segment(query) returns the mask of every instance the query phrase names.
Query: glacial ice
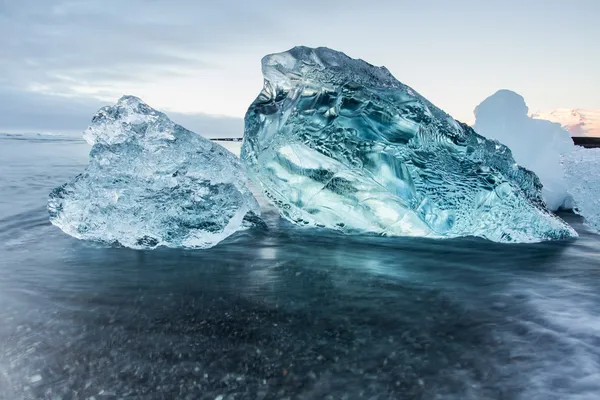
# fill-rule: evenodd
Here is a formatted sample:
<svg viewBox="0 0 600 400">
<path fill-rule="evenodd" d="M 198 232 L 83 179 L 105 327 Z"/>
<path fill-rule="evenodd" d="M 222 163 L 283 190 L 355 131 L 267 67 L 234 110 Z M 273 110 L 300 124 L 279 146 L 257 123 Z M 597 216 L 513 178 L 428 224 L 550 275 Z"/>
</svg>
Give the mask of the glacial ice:
<svg viewBox="0 0 600 400">
<path fill-rule="evenodd" d="M 564 154 L 562 160 L 565 171 L 565 176 L 569 192 L 573 196 L 574 204 L 574 211 L 583 216 L 585 220 L 585 224 L 600 234 L 600 177 L 597 172 L 600 168 L 600 148 L 587 149 L 576 145 L 571 152 Z"/>
<path fill-rule="evenodd" d="M 510 148 L 515 161 L 520 165 L 536 173 L 543 186 L 542 195 L 549 209 L 555 211 L 561 208 L 571 208 L 571 199 L 567 192 L 567 186 L 563 177 L 564 173 L 561 163 L 561 155 L 571 151 L 575 148 L 570 134 L 558 124 L 545 120 L 531 118 L 528 114 L 528 108 L 522 96 L 509 90 L 500 90 L 483 101 L 475 110 L 476 121 L 474 127 L 476 132 L 490 139 L 497 140 Z"/>
<path fill-rule="evenodd" d="M 48 207 L 51 222 L 68 234 L 77 238 L 118 244 L 132 248 L 153 248 L 159 246 L 195 248 L 207 248 L 215 245 L 238 230 L 257 221 L 260 214 L 259 206 L 247 187 L 247 176 L 238 158 L 222 147 L 172 122 L 166 115 L 151 108 L 136 97 L 124 96 L 114 106 L 102 108 L 93 118 L 92 123 L 84 133 L 84 137 L 92 146 L 89 164 L 85 171 L 70 182 L 53 190 L 49 197 Z"/>
<path fill-rule="evenodd" d="M 507 147 L 478 135 L 468 126 L 453 119 L 410 88 L 396 80 L 387 69 L 376 67 L 327 48 L 296 47 L 286 52 L 263 57 L 264 88 L 250 107 L 245 118 L 245 133 L 241 156 L 254 180 L 259 182 L 266 196 L 288 220 L 301 225 L 327 227 L 347 233 L 370 232 L 375 234 L 441 238 L 477 236 L 500 242 L 533 242 L 577 236 L 575 231 L 547 210 L 541 196 L 541 185 L 534 173 L 517 166 Z"/>
</svg>

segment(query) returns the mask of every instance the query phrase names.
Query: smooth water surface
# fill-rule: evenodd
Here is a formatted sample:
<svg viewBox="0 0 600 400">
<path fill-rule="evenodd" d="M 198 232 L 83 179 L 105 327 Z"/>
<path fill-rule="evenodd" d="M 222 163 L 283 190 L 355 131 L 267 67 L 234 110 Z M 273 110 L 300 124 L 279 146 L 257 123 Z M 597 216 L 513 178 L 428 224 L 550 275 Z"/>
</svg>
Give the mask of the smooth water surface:
<svg viewBox="0 0 600 400">
<path fill-rule="evenodd" d="M 582 236 L 576 240 L 528 245 L 497 244 L 477 239 L 438 240 L 345 236 L 327 231 L 305 230 L 289 225 L 268 207 L 264 215 L 270 229 L 238 233 L 212 249 L 192 251 L 167 250 L 143 251 L 108 247 L 71 238 L 49 224 L 45 204 L 49 191 L 84 169 L 89 148 L 83 141 L 65 138 L 0 136 L 0 399 L 527 399 L 599 399 L 600 391 L 600 237 L 587 232 L 576 215 L 563 214 Z"/>
</svg>

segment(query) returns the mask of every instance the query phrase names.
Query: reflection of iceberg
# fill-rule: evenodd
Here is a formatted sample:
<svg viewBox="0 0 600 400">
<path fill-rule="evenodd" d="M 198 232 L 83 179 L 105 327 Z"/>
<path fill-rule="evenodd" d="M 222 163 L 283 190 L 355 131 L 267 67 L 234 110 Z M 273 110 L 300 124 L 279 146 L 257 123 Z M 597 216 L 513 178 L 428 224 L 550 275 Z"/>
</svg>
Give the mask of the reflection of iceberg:
<svg viewBox="0 0 600 400">
<path fill-rule="evenodd" d="M 501 90 L 483 101 L 475 110 L 476 122 L 473 128 L 480 134 L 488 138 L 497 140 L 509 147 L 516 161 L 522 166 L 536 173 L 543 185 L 543 196 L 550 210 L 556 210 L 562 206 L 569 208 L 570 204 L 560 162 L 561 154 L 571 151 L 574 147 L 570 134 L 559 125 L 546 120 L 534 119 L 528 116 L 528 109 L 522 96 L 508 90 Z"/>
<path fill-rule="evenodd" d="M 575 146 L 574 150 L 568 153 L 563 156 L 563 164 L 565 171 L 565 177 L 568 187 L 569 192 L 573 197 L 575 205 L 574 210 L 585 218 L 586 224 L 598 232 L 600 232 L 600 177 L 597 172 L 600 168 L 600 148 L 591 149 Z"/>
<path fill-rule="evenodd" d="M 384 68 L 378 68 L 330 49 L 297 47 L 288 52 L 266 56 L 263 60 L 264 88 L 247 112 L 245 134 L 241 157 L 261 184 L 267 198 L 278 207 L 284 217 L 300 225 L 324 226 L 346 232 L 372 232 L 380 234 L 436 237 L 479 236 L 502 242 L 530 242 L 576 236 L 575 232 L 562 221 L 547 211 L 541 196 L 541 185 L 534 174 L 517 166 L 508 148 L 478 135 L 469 127 L 454 120 L 411 89 L 399 82 Z"/>
<path fill-rule="evenodd" d="M 247 178 L 237 158 L 222 147 L 170 121 L 167 116 L 151 108 L 135 97 L 125 96 L 115 106 L 102 108 L 93 119 L 91 125 L 83 135 L 92 146 L 88 168 L 72 181 L 54 190 L 50 195 L 48 206 L 52 223 L 74 237 L 120 244 L 131 248 L 152 248 L 157 246 L 203 248 L 213 246 L 260 215 L 258 204 L 246 186 Z"/>
</svg>

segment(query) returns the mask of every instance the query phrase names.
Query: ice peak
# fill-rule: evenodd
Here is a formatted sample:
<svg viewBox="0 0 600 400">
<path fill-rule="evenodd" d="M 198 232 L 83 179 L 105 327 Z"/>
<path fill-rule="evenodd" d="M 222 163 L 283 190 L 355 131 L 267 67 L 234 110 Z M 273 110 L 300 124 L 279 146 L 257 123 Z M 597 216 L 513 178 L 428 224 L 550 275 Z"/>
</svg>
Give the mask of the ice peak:
<svg viewBox="0 0 600 400">
<path fill-rule="evenodd" d="M 118 100 L 117 104 L 133 104 L 131 103 L 140 104 L 145 104 L 139 97 L 132 95 L 124 95 Z"/>
<path fill-rule="evenodd" d="M 265 79 L 274 84 L 278 84 L 284 87 L 293 86 L 295 82 L 302 81 L 304 85 L 310 86 L 311 81 L 322 83 L 323 78 L 341 83 L 346 82 L 367 83 L 379 86 L 396 86 L 400 84 L 386 68 L 372 65 L 361 59 L 354 59 L 341 52 L 324 47 L 311 48 L 304 46 L 297 46 L 287 51 L 268 55 L 262 59 L 262 69 Z"/>
<path fill-rule="evenodd" d="M 477 119 L 488 113 L 492 113 L 498 116 L 501 116 L 509 118 L 517 118 L 519 119 L 526 118 L 528 114 L 528 107 L 523 97 L 517 93 L 513 91 L 505 89 L 501 89 L 487 98 L 475 108 L 474 113 Z"/>
<path fill-rule="evenodd" d="M 154 109 L 138 97 L 131 95 L 126 95 L 121 97 L 115 105 L 111 107 L 104 107 L 99 113 L 106 109 L 112 111 L 118 111 L 118 113 L 114 115 L 116 117 L 126 115 L 132 115 L 134 114 L 151 116 L 157 118 L 168 120 L 170 119 L 165 114 Z"/>
<path fill-rule="evenodd" d="M 130 139 L 134 133 L 138 135 L 142 135 L 149 139 L 162 139 L 172 140 L 174 136 L 165 133 L 175 131 L 178 125 L 174 124 L 165 114 L 154 109 L 148 105 L 139 98 L 131 95 L 127 95 L 120 98 L 116 104 L 112 106 L 107 106 L 100 109 L 92 119 L 92 123 L 86 130 L 83 135 L 84 139 L 92 145 L 97 143 L 112 144 L 120 143 Z M 185 130 L 181 126 L 179 130 Z"/>
<path fill-rule="evenodd" d="M 147 114 L 147 113 L 158 112 L 152 108 L 138 97 L 131 95 L 123 95 L 113 107 L 117 108 L 121 108 Z"/>
</svg>

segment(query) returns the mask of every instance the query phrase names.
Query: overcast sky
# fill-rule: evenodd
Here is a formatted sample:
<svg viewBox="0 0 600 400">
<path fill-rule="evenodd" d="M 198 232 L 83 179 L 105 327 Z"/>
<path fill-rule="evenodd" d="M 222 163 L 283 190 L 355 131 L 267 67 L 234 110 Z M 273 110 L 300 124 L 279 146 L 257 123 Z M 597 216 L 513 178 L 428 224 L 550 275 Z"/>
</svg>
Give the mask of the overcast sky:
<svg viewBox="0 0 600 400">
<path fill-rule="evenodd" d="M 240 136 L 243 125 L 240 119 L 261 88 L 260 59 L 264 54 L 286 50 L 296 45 L 327 46 L 377 65 L 384 65 L 401 81 L 411 86 L 438 106 L 460 120 L 470 121 L 475 106 L 498 89 L 511 89 L 523 95 L 532 111 L 559 108 L 600 108 L 600 23 L 600 0 L 510 0 L 496 1 L 474 0 L 378 0 L 304 0 L 300 1 L 270 0 L 250 1 L 240 0 L 200 1 L 170 0 L 0 0 L 0 131 L 82 131 L 100 106 L 113 103 L 123 94 L 134 94 L 154 107 L 165 111 L 176 121 L 207 136 Z"/>
</svg>

